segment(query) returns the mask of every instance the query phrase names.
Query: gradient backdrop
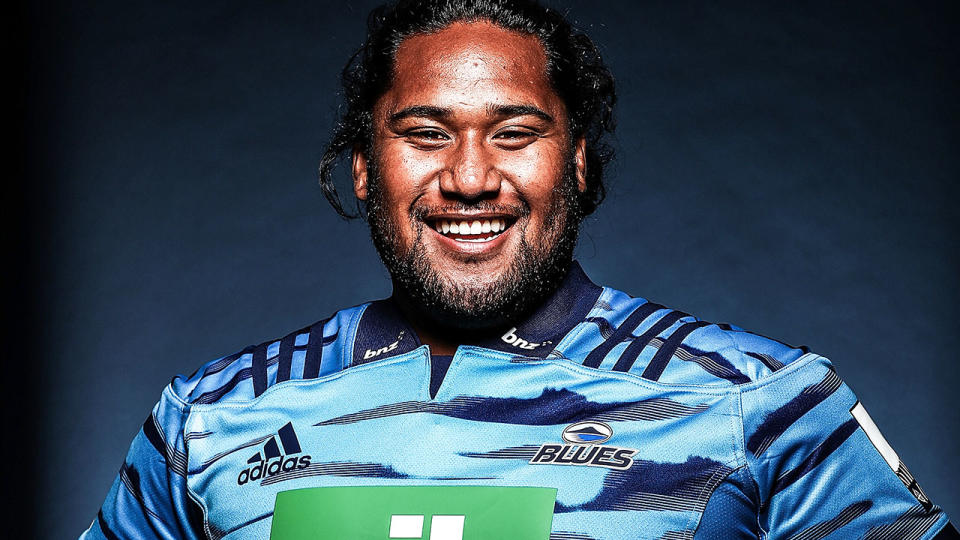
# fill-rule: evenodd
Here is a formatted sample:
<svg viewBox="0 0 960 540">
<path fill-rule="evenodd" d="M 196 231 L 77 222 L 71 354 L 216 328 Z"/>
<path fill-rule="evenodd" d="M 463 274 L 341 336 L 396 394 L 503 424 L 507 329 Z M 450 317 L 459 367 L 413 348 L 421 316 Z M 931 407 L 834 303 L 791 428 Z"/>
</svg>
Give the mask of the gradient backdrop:
<svg viewBox="0 0 960 540">
<path fill-rule="evenodd" d="M 944 3 L 870 2 L 763 5 L 759 2 L 564 2 L 557 3 L 600 43 L 619 83 L 618 162 L 611 175 L 611 196 L 585 227 L 578 255 L 592 279 L 717 322 L 729 322 L 830 356 L 932 498 L 960 520 L 960 409 L 956 400 L 958 344 L 958 121 L 956 13 Z M 374 2 L 101 2 L 94 6 L 57 2 L 25 7 L 30 33 L 26 48 L 32 201 L 33 314 L 30 355 L 12 359 L 35 377 L 28 399 L 7 410 L 34 430 L 33 472 L 36 538 L 76 537 L 94 517 L 132 438 L 172 375 L 191 372 L 204 362 L 318 320 L 338 309 L 390 294 L 390 286 L 361 222 L 344 223 L 325 205 L 314 171 L 336 112 L 339 68 L 363 38 L 365 15 Z"/>
</svg>

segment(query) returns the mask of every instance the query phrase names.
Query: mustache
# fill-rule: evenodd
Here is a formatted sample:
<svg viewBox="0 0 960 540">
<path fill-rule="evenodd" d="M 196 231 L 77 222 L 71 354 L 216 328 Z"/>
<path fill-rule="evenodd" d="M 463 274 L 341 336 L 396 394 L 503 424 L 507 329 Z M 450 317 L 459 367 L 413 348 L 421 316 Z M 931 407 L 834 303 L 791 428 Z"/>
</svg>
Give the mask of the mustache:
<svg viewBox="0 0 960 540">
<path fill-rule="evenodd" d="M 497 204 L 486 201 L 480 201 L 475 203 L 458 202 L 439 205 L 417 204 L 411 209 L 411 215 L 418 220 L 422 221 L 431 215 L 450 213 L 489 213 L 504 214 L 512 216 L 516 218 L 522 218 L 530 215 L 530 205 L 522 201 L 516 204 Z"/>
</svg>

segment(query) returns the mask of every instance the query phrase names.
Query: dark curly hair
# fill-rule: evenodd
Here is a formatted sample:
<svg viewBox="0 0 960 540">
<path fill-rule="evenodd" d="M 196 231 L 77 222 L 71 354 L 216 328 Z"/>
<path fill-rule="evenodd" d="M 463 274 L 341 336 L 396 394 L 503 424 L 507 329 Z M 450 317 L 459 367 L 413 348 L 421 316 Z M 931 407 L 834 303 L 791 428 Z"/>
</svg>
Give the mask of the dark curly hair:
<svg viewBox="0 0 960 540">
<path fill-rule="evenodd" d="M 603 171 L 614 155 L 606 139 L 614 130 L 613 109 L 616 99 L 614 80 L 595 45 L 585 34 L 578 32 L 558 11 L 541 5 L 534 0 L 401 0 L 373 9 L 368 18 L 368 33 L 366 41 L 350 59 L 342 72 L 343 95 L 346 107 L 336 124 L 332 138 L 321 159 L 319 170 L 320 184 L 326 199 L 343 218 L 354 218 L 364 214 L 358 200 L 356 213 L 347 211 L 342 204 L 333 179 L 333 171 L 339 160 L 355 148 L 361 148 L 368 152 L 372 149 L 372 111 L 376 102 L 388 89 L 392 79 L 394 56 L 403 40 L 415 35 L 437 32 L 456 22 L 487 21 L 503 28 L 536 36 L 546 51 L 548 74 L 554 89 L 565 104 L 570 121 L 569 129 L 573 140 L 584 136 L 586 144 L 586 191 L 580 195 L 580 209 L 583 216 L 592 213 L 604 198 Z"/>
</svg>

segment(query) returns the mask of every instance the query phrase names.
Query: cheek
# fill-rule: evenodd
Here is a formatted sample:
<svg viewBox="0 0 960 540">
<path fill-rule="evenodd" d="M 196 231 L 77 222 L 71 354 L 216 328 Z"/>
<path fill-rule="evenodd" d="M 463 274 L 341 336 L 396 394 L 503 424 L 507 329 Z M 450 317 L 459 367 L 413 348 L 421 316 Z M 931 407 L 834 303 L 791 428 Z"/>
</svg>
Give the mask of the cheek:
<svg viewBox="0 0 960 540">
<path fill-rule="evenodd" d="M 418 152 L 404 143 L 395 142 L 391 141 L 383 145 L 380 155 L 381 175 L 385 182 L 416 188 L 428 182 L 437 175 L 442 168 L 442 163 L 438 156 L 426 155 L 422 152 Z"/>
<path fill-rule="evenodd" d="M 532 145 L 521 151 L 509 153 L 500 160 L 499 167 L 512 181 L 520 195 L 532 206 L 547 204 L 554 199 L 561 184 L 564 170 L 564 154 L 555 146 L 542 146 L 538 148 L 531 148 L 538 145 Z"/>
</svg>

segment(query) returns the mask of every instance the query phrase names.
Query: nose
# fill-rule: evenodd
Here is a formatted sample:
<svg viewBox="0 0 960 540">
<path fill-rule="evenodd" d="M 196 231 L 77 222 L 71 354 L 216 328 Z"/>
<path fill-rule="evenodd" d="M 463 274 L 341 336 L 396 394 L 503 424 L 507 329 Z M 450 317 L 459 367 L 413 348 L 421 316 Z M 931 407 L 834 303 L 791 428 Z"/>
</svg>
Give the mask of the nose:
<svg viewBox="0 0 960 540">
<path fill-rule="evenodd" d="M 497 171 L 492 157 L 485 147 L 481 137 L 474 137 L 468 136 L 461 139 L 455 148 L 451 149 L 445 169 L 440 173 L 440 191 L 447 197 L 463 200 L 471 201 L 495 198 L 499 193 L 502 180 L 501 174 Z"/>
</svg>

